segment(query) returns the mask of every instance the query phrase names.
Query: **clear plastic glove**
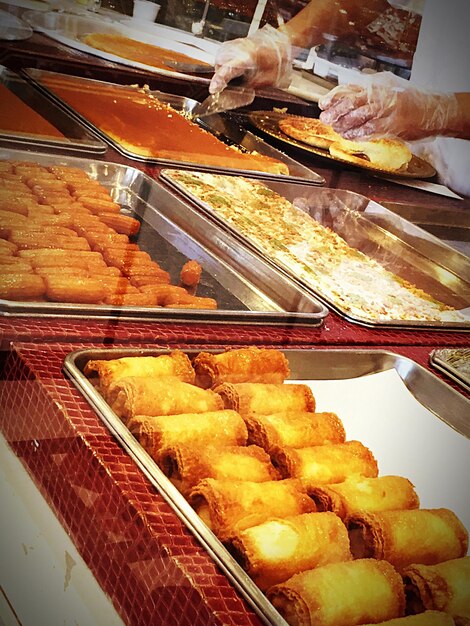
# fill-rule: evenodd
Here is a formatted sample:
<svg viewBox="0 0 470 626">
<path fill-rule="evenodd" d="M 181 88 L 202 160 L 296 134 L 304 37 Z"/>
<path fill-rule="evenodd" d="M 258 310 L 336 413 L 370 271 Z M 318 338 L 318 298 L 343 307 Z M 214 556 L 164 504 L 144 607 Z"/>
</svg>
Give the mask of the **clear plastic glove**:
<svg viewBox="0 0 470 626">
<path fill-rule="evenodd" d="M 287 35 L 268 24 L 249 37 L 232 40 L 222 44 L 216 56 L 215 63 L 215 72 L 209 87 L 209 93 L 217 93 L 223 90 L 232 79 L 243 75 L 247 83 L 254 87 L 265 85 L 272 85 L 280 87 L 288 86 L 290 82 L 292 69 L 292 47 Z"/>
<path fill-rule="evenodd" d="M 459 127 L 459 105 L 454 94 L 424 92 L 414 88 L 388 84 L 377 80 L 364 87 L 356 85 L 339 85 L 319 101 L 319 107 L 323 110 L 319 117 L 322 121 L 333 126 L 334 130 L 350 140 L 366 139 L 375 136 L 391 135 L 406 140 L 415 140 L 432 136 L 452 134 Z"/>
</svg>

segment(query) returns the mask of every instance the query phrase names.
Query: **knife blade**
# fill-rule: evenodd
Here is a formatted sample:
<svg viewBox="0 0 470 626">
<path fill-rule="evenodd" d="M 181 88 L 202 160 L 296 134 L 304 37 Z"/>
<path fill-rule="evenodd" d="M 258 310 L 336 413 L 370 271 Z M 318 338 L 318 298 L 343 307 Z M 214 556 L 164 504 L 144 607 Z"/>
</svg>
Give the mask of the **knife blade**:
<svg viewBox="0 0 470 626">
<path fill-rule="evenodd" d="M 230 81 L 225 89 L 215 94 L 210 94 L 207 98 L 197 105 L 190 111 L 188 116 L 191 120 L 222 112 L 239 108 L 251 104 L 254 100 L 256 94 L 254 89 L 246 85 L 246 77 L 237 77 Z"/>
</svg>

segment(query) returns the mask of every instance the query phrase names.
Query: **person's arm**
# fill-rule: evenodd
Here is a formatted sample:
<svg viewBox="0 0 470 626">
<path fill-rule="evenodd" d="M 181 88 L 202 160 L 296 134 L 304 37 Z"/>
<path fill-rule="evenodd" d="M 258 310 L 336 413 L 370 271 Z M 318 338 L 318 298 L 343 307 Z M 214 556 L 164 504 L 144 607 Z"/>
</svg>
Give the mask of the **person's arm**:
<svg viewBox="0 0 470 626">
<path fill-rule="evenodd" d="M 368 0 L 365 4 L 364 0 L 313 0 L 279 29 L 288 35 L 291 45 L 303 48 L 308 48 L 323 41 L 325 34 L 340 36 L 352 32 L 363 32 L 369 23 L 386 10 L 390 8 L 390 4 L 385 0 Z"/>
<path fill-rule="evenodd" d="M 375 136 L 391 135 L 407 140 L 415 140 L 439 135 L 470 139 L 470 93 L 429 93 L 412 87 L 400 88 L 372 82 L 367 88 L 354 85 L 340 86 L 334 89 L 318 103 L 323 111 L 319 117 L 322 121 L 333 126 L 335 130 L 350 140 L 366 139 Z"/>
</svg>

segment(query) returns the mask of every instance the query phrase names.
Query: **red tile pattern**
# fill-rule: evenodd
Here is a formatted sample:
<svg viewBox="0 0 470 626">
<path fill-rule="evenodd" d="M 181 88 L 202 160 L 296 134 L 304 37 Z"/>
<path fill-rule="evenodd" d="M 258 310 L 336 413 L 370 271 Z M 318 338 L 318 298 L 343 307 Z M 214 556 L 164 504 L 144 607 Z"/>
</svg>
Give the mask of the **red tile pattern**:
<svg viewBox="0 0 470 626">
<path fill-rule="evenodd" d="M 286 326 L 272 327 L 252 325 L 196 323 L 156 322 L 147 321 L 123 322 L 116 320 L 101 320 L 28 317 L 23 318 L 7 317 L 0 318 L 0 348 L 6 348 L 11 341 L 46 343 L 84 341 L 102 342 L 108 345 L 120 343 L 135 343 L 156 341 L 169 344 L 186 343 L 229 344 L 233 343 L 262 345 L 268 343 L 275 345 L 349 345 L 353 346 L 370 345 L 384 346 L 399 345 L 446 346 L 469 345 L 470 334 L 465 332 L 440 331 L 424 329 L 415 330 L 372 328 L 367 328 L 350 322 L 331 312 L 321 327 L 300 327 Z"/>
<path fill-rule="evenodd" d="M 61 369 L 65 355 L 76 346 L 69 346 L 65 351 L 45 348 L 19 348 L 8 355 L 0 388 L 0 401 L 3 411 L 0 424 L 6 438 L 31 475 L 72 539 L 96 578 L 126 623 L 134 625 L 183 626 L 255 626 L 261 623 L 182 523 L 101 423 L 87 403 L 62 374 Z"/>
<path fill-rule="evenodd" d="M 0 385 L 0 404 L 3 408 L 0 427 L 14 451 L 21 460 L 72 539 L 96 578 L 127 624 L 169 626 L 259 626 L 261 622 L 162 498 L 155 490 L 101 422 L 87 402 L 62 373 L 64 357 L 73 349 L 90 348 L 90 344 L 52 344 L 48 346 L 16 344 L 5 358 L 3 379 Z M 399 347 L 389 348 L 427 367 L 430 349 L 426 347 Z M 158 348 L 154 343 L 138 346 Z"/>
</svg>

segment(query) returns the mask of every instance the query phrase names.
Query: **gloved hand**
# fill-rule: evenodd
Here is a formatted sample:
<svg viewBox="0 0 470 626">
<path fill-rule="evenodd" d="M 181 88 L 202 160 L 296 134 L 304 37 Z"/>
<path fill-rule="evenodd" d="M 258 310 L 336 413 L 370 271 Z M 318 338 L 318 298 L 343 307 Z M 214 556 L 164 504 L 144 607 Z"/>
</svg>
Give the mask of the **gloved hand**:
<svg viewBox="0 0 470 626">
<path fill-rule="evenodd" d="M 320 100 L 319 107 L 323 110 L 319 117 L 322 121 L 333 126 L 334 130 L 350 140 L 366 139 L 375 136 L 391 135 L 407 140 L 414 140 L 437 135 L 448 135 L 458 129 L 460 109 L 455 94 L 429 93 L 408 86 L 404 87 L 372 80 L 366 88 L 356 85 L 339 85 Z"/>
<path fill-rule="evenodd" d="M 281 87 L 288 86 L 291 76 L 292 47 L 288 36 L 270 25 L 266 25 L 249 37 L 236 39 L 223 43 L 216 56 L 215 63 L 215 72 L 209 87 L 209 93 L 217 93 L 223 90 L 231 80 L 239 76 L 244 76 L 247 83 L 254 87 L 265 85 L 272 85 Z"/>
</svg>

